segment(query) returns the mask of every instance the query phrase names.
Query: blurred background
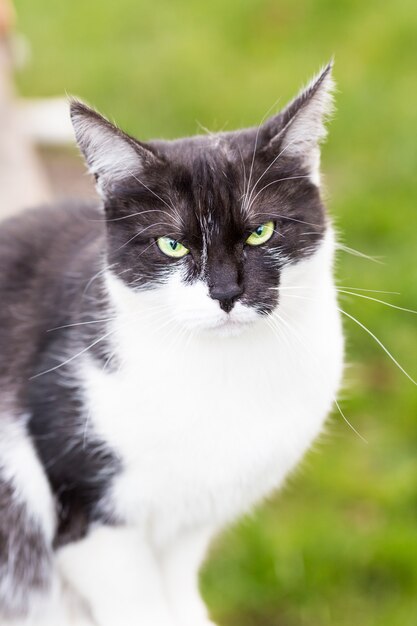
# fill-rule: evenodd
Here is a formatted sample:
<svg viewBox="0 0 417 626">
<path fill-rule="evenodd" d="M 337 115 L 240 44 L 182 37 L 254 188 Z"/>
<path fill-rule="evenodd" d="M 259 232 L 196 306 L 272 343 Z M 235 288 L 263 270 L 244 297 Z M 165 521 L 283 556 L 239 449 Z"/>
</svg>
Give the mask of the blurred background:
<svg viewBox="0 0 417 626">
<path fill-rule="evenodd" d="M 416 0 L 297 0 L 211 0 L 202 4 L 191 0 L 59 0 L 16 0 L 17 23 L 10 35 L 11 17 L 5 18 L 5 0 L 2 0 L 4 50 L 0 76 L 0 165 L 3 174 L 0 213 L 62 195 L 90 195 L 94 192 L 68 136 L 64 99 L 66 93 L 82 97 L 138 138 L 173 137 L 201 132 L 200 125 L 217 130 L 257 124 L 278 98 L 281 107 L 334 54 L 337 85 L 337 111 L 323 155 L 327 202 L 344 245 L 376 258 L 377 262 L 340 249 L 336 274 L 340 288 L 360 295 L 340 294 L 341 307 L 380 339 L 410 374 L 417 378 L 417 317 L 371 299 L 382 300 L 396 306 L 417 309 L 417 12 Z M 412 626 L 417 623 L 417 389 L 359 324 L 345 317 L 349 364 L 340 404 L 345 415 L 366 443 L 350 428 L 336 409 L 330 419 L 327 432 L 282 492 L 218 539 L 202 575 L 203 591 L 215 619 L 223 626 Z"/>
</svg>

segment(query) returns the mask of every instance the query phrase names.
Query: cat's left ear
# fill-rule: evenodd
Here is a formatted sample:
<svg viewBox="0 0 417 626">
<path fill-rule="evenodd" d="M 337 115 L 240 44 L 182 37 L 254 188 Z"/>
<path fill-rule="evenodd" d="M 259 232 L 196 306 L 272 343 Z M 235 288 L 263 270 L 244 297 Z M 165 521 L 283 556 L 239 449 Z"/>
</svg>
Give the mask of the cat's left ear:
<svg viewBox="0 0 417 626">
<path fill-rule="evenodd" d="M 77 142 L 91 172 L 95 177 L 99 192 L 105 196 L 112 193 L 122 181 L 139 175 L 144 168 L 152 166 L 158 162 L 158 158 L 150 147 L 139 142 L 122 131 L 98 113 L 78 100 L 72 100 L 70 106 L 71 119 L 74 129 Z"/>
<path fill-rule="evenodd" d="M 265 124 L 267 132 L 270 137 L 268 147 L 274 153 L 286 156 L 299 158 L 308 171 L 312 181 L 318 186 L 320 181 L 320 152 L 319 145 L 325 139 L 327 132 L 325 123 L 333 111 L 333 101 L 334 81 L 332 75 L 333 62 L 331 61 L 285 109 Z"/>
</svg>

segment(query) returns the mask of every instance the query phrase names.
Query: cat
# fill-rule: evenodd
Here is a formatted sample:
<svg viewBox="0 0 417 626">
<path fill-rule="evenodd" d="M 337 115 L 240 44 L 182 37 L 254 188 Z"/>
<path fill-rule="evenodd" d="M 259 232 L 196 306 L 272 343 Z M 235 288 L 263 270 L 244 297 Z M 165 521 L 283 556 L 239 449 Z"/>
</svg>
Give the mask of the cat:
<svg viewBox="0 0 417 626">
<path fill-rule="evenodd" d="M 318 436 L 337 393 L 343 371 L 343 336 L 332 274 L 335 236 L 320 195 L 319 146 L 326 134 L 325 123 L 332 109 L 332 67 L 330 63 L 286 108 L 257 127 L 169 141 L 139 142 L 77 99 L 70 103 L 76 139 L 98 187 L 101 203 L 71 203 L 29 210 L 0 225 L 0 624 L 127 626 L 207 626 L 212 623 L 198 590 L 198 572 L 213 537 L 280 486 Z"/>
</svg>

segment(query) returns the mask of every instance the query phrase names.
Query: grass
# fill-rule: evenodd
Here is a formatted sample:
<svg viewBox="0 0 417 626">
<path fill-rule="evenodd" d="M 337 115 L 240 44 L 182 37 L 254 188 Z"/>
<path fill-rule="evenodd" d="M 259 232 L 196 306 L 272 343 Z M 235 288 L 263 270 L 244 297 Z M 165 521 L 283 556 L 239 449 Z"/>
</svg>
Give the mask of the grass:
<svg viewBox="0 0 417 626">
<path fill-rule="evenodd" d="M 33 62 L 17 77 L 22 93 L 35 96 L 71 93 L 84 97 L 143 140 L 152 136 L 173 137 L 198 131 L 197 121 L 213 130 L 257 123 L 279 96 L 282 104 L 334 53 L 336 58 L 336 77 L 339 84 L 338 109 L 323 156 L 329 206 L 344 242 L 364 252 L 384 258 L 383 265 L 341 253 L 336 271 L 340 285 L 400 292 L 384 297 L 396 305 L 417 309 L 417 183 L 416 100 L 417 16 L 414 0 L 380 1 L 339 0 L 256 0 L 196 2 L 181 0 L 70 1 L 17 0 L 21 28 L 33 46 Z M 369 443 L 364 444 L 335 412 L 326 435 L 283 492 L 227 533 L 217 543 L 202 576 L 205 595 L 219 623 L 230 626 L 413 626 L 417 619 L 417 396 L 416 389 L 363 330 L 346 318 L 350 367 L 341 403 L 346 416 Z M 342 306 L 381 338 L 409 372 L 417 377 L 416 349 L 417 345 L 416 317 L 365 299 L 342 296 Z"/>
</svg>

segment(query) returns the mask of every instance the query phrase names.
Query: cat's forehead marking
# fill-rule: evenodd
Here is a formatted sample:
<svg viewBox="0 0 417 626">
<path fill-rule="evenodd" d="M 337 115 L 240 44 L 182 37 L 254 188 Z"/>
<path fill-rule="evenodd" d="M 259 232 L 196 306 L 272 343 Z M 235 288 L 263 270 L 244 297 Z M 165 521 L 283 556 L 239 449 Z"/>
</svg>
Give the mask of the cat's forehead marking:
<svg viewBox="0 0 417 626">
<path fill-rule="evenodd" d="M 228 160 L 232 160 L 232 153 L 230 147 L 229 141 L 225 137 L 225 136 L 220 134 L 216 134 L 211 136 L 211 145 L 212 149 L 221 153 L 223 157 Z"/>
<path fill-rule="evenodd" d="M 200 225 L 202 236 L 201 266 L 201 275 L 205 275 L 207 265 L 208 257 L 208 248 L 211 242 L 213 220 L 210 212 L 207 216 L 203 215 L 200 218 Z"/>
<path fill-rule="evenodd" d="M 179 168 L 174 170 L 175 184 L 187 224 L 196 224 L 200 241 L 200 250 L 203 261 L 207 258 L 211 246 L 229 238 L 234 232 L 243 231 L 257 222 L 261 223 L 264 215 L 257 215 L 257 208 L 256 183 L 263 172 L 252 162 L 253 152 L 245 154 L 234 136 L 223 133 L 204 135 L 182 140 L 176 140 L 167 146 L 168 157 L 174 155 Z"/>
</svg>

